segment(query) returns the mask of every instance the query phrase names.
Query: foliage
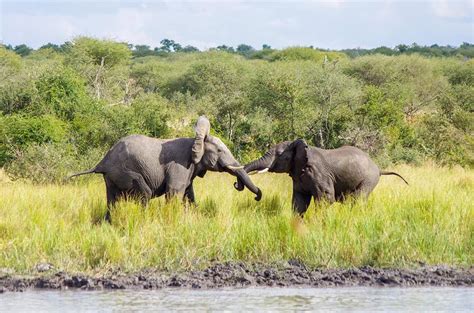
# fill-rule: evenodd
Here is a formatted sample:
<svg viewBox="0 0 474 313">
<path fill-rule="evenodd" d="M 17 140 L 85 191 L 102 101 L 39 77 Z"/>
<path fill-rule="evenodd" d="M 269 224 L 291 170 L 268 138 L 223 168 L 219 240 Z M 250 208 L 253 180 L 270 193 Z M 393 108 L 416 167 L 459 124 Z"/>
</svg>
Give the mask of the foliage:
<svg viewBox="0 0 474 313">
<path fill-rule="evenodd" d="M 270 56 L 270 60 L 279 61 L 287 61 L 308 60 L 316 62 L 326 62 L 344 58 L 346 57 L 343 53 L 328 51 L 322 51 L 316 50 L 312 48 L 298 47 L 293 47 L 291 48 L 287 48 L 283 50 L 276 51 Z"/>
<path fill-rule="evenodd" d="M 12 171 L 17 161 L 21 169 L 43 150 L 65 152 L 61 160 L 79 170 L 81 166 L 79 155 L 88 155 L 93 151 L 106 151 L 121 137 L 134 133 L 140 133 L 156 137 L 192 136 L 192 124 L 198 115 L 205 114 L 210 118 L 214 134 L 222 138 L 241 162 L 256 158 L 275 142 L 303 138 L 312 145 L 325 148 L 334 148 L 344 145 L 356 145 L 369 153 L 382 165 L 407 162 L 417 164 L 431 158 L 441 164 L 473 166 L 474 84 L 474 61 L 467 56 L 474 46 L 466 43 L 457 48 L 431 47 L 430 53 L 441 49 L 443 58 L 428 58 L 422 47 L 400 45 L 395 49 L 381 47 L 363 56 L 348 58 L 344 53 L 304 47 L 292 47 L 280 50 L 264 45 L 259 51 L 244 43 L 235 48 L 224 45 L 202 52 L 169 39 L 162 40 L 160 47 L 154 48 L 86 37 L 78 37 L 61 45 L 49 44 L 20 56 L 12 46 L 0 46 L 0 165 Z M 413 53 L 417 48 L 424 53 Z"/>
<path fill-rule="evenodd" d="M 54 143 L 64 141 L 66 136 L 67 128 L 67 124 L 53 116 L 49 115 L 43 115 L 38 117 L 34 116 L 29 116 L 17 114 L 5 116 L 0 116 L 0 167 L 12 160 L 16 160 L 16 157 L 20 154 L 32 144 Z"/>
<path fill-rule="evenodd" d="M 340 51 L 352 57 L 357 57 L 365 55 L 378 54 L 382 54 L 390 56 L 395 55 L 404 55 L 417 54 L 429 57 L 440 57 L 461 56 L 466 58 L 470 58 L 474 57 L 474 44 L 465 42 L 458 47 L 454 47 L 449 45 L 445 46 L 440 46 L 436 44 L 429 46 L 421 46 L 416 43 L 410 45 L 400 44 L 392 48 L 383 46 L 372 49 L 364 49 L 360 48 L 354 49 L 345 49 Z"/>
<path fill-rule="evenodd" d="M 31 105 L 28 111 L 35 115 L 39 115 L 48 114 L 55 115 L 64 120 L 72 120 L 77 112 L 85 111 L 89 109 L 91 105 L 91 100 L 87 93 L 85 81 L 74 72 L 67 68 L 54 73 L 49 73 L 42 76 L 36 81 L 36 89 L 38 93 L 38 97 L 35 102 Z"/>
<path fill-rule="evenodd" d="M 91 161 L 97 161 L 105 151 L 99 150 L 89 150 L 86 155 L 82 155 L 78 154 L 73 145 L 69 144 L 48 142 L 50 143 L 36 144 L 28 145 L 25 149 L 16 151 L 15 162 L 9 163 L 6 168 L 7 172 L 12 179 L 16 180 L 20 179 L 30 181 L 37 184 L 44 184 L 64 182 L 66 178 L 78 164 L 86 168 L 90 168 L 94 166 Z"/>
</svg>

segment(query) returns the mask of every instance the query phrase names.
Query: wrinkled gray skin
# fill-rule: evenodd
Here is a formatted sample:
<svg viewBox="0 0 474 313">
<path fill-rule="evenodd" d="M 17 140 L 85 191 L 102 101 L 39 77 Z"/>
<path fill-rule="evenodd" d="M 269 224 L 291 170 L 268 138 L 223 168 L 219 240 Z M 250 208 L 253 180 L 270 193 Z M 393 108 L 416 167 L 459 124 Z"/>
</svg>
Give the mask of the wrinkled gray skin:
<svg viewBox="0 0 474 313">
<path fill-rule="evenodd" d="M 293 209 L 302 216 L 306 211 L 313 196 L 315 201 L 324 198 L 331 203 L 335 201 L 341 201 L 349 195 L 357 196 L 361 195 L 368 196 L 378 183 L 380 175 L 397 175 L 407 183 L 398 173 L 380 171 L 377 165 L 371 160 L 367 154 L 357 148 L 349 146 L 328 150 L 308 146 L 304 140 L 299 139 L 293 142 L 288 141 L 275 145 L 260 158 L 244 166 L 246 173 L 268 169 L 269 172 L 280 173 L 288 173 L 293 181 L 293 195 L 292 199 Z M 243 190 L 243 183 L 238 179 L 234 185 L 237 190 Z"/>
<path fill-rule="evenodd" d="M 93 173 L 102 173 L 105 181 L 107 196 L 107 207 L 106 220 L 110 222 L 110 210 L 118 199 L 122 197 L 130 197 L 139 198 L 145 206 L 151 198 L 165 194 L 167 198 L 177 195 L 183 195 L 189 202 L 194 203 L 195 199 L 193 187 L 193 181 L 196 176 L 203 177 L 207 171 L 226 172 L 238 177 L 239 181 L 255 194 L 257 202 L 261 197 L 261 192 L 253 183 L 247 174 L 233 156 L 229 150 L 221 140 L 209 135 L 209 121 L 204 117 L 200 117 L 196 126 L 196 138 L 158 139 L 152 138 L 142 135 L 133 135 L 122 138 L 113 146 L 95 168 L 87 171 L 75 174 L 70 177 Z"/>
</svg>

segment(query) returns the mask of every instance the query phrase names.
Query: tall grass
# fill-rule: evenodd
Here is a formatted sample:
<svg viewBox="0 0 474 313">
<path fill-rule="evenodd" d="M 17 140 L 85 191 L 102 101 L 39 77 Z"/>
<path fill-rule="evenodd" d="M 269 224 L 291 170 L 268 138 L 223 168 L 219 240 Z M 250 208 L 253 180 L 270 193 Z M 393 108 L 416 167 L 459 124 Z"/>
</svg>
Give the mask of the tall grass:
<svg viewBox="0 0 474 313">
<path fill-rule="evenodd" d="M 203 179 L 195 179 L 195 191 L 198 201 L 198 207 L 184 205 L 177 200 L 165 203 L 163 198 L 154 199 L 146 210 L 133 202 L 121 202 L 112 214 L 113 224 L 100 223 L 105 211 L 105 187 L 99 176 L 63 186 L 55 185 L 40 186 L 0 179 L 0 268 L 11 268 L 20 273 L 27 273 L 39 262 L 51 262 L 56 268 L 68 271 L 98 272 L 114 268 L 128 271 L 151 267 L 163 269 L 188 269 L 206 266 L 209 262 L 235 260 L 246 261 L 276 262 L 295 258 L 314 266 L 333 267 L 364 266 L 362 265 L 409 267 L 421 262 L 431 264 L 472 265 L 474 260 L 474 171 L 460 168 L 440 168 L 433 165 L 426 165 L 418 168 L 401 166 L 396 169 L 412 184 L 407 186 L 395 176 L 384 176 L 368 200 L 349 201 L 343 204 L 312 204 L 303 221 L 293 216 L 291 210 L 291 181 L 287 175 L 267 174 L 254 177 L 254 182 L 262 189 L 264 196 L 261 202 L 255 202 L 250 191 L 238 192 L 231 187 L 234 179 L 227 174 L 211 173 Z"/>
</svg>

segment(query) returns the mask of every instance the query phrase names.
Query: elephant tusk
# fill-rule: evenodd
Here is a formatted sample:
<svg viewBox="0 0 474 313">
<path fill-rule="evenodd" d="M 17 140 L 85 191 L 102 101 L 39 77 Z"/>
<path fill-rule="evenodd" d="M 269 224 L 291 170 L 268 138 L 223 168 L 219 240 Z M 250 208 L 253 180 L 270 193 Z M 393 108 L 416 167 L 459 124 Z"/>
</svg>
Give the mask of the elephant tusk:
<svg viewBox="0 0 474 313">
<path fill-rule="evenodd" d="M 226 167 L 232 170 L 239 170 L 244 168 L 244 166 L 231 166 L 229 165 Z"/>
<path fill-rule="evenodd" d="M 269 168 L 265 168 L 265 169 L 257 171 L 256 170 L 248 173 L 248 175 L 262 174 L 263 173 L 268 172 Z"/>
</svg>

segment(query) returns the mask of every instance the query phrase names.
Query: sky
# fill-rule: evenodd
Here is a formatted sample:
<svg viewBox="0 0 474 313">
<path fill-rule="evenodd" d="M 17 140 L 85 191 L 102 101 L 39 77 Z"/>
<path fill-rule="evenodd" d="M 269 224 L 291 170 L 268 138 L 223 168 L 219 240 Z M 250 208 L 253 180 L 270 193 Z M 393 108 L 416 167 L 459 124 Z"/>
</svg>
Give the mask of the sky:
<svg viewBox="0 0 474 313">
<path fill-rule="evenodd" d="M 237 0 L 205 1 L 132 1 L 98 0 L 94 1 L 50 0 L 25 1 L 0 0 L 0 42 L 13 45 L 24 44 L 37 48 L 49 42 L 59 44 L 82 35 L 156 47 L 163 38 L 172 39 L 181 44 L 206 49 L 223 44 L 235 47 L 243 42 L 259 49 L 264 43 L 278 49 L 290 46 L 311 46 L 329 49 L 360 48 L 374 48 L 382 45 L 392 47 L 401 43 L 427 45 L 437 44 L 458 46 L 463 42 L 474 43 L 474 0 L 420 0 L 416 1 L 400 0 L 389 0 L 279 1 L 241 1 Z"/>
</svg>

